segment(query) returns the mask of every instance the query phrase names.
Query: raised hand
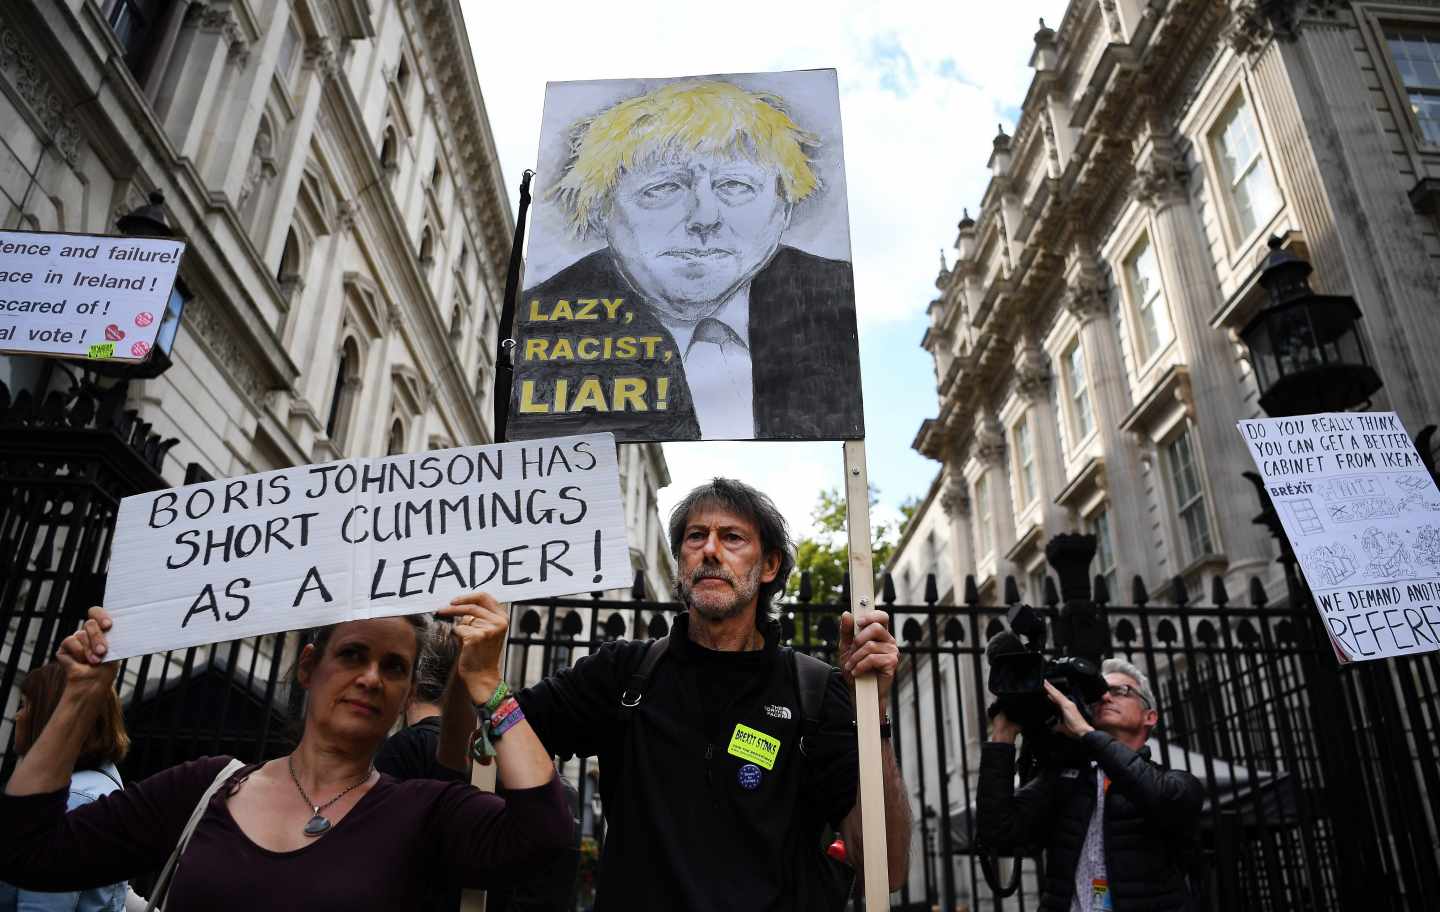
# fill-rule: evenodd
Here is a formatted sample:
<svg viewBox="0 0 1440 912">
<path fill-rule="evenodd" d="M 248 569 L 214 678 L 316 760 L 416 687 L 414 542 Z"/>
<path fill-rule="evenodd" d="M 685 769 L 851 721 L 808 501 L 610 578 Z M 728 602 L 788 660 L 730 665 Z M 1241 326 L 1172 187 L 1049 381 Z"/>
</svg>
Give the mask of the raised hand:
<svg viewBox="0 0 1440 912">
<path fill-rule="evenodd" d="M 1047 680 L 1044 684 L 1048 698 L 1060 712 L 1060 718 L 1053 730 L 1070 738 L 1079 738 L 1094 730 L 1073 702 Z"/>
<path fill-rule="evenodd" d="M 877 675 L 881 712 L 885 713 L 895 672 L 899 662 L 898 646 L 888 627 L 889 617 L 886 612 L 876 609 L 859 612 L 857 616 L 845 611 L 841 618 L 838 663 L 847 680 L 852 683 L 855 677 L 871 672 Z"/>
<path fill-rule="evenodd" d="M 62 641 L 56 653 L 56 659 L 65 667 L 67 678 L 67 690 L 74 688 L 87 691 L 101 687 L 112 687 L 118 664 L 104 660 L 108 650 L 106 634 L 114 622 L 104 608 L 96 606 L 89 609 L 86 619 L 75 632 Z"/>
<path fill-rule="evenodd" d="M 477 592 L 456 597 L 449 605 L 437 612 L 438 616 L 456 619 L 451 633 L 460 641 L 460 652 L 454 672 L 469 691 L 472 703 L 482 704 L 488 701 L 498 687 L 500 680 L 500 666 L 508 628 L 508 611 L 487 593 Z"/>
</svg>

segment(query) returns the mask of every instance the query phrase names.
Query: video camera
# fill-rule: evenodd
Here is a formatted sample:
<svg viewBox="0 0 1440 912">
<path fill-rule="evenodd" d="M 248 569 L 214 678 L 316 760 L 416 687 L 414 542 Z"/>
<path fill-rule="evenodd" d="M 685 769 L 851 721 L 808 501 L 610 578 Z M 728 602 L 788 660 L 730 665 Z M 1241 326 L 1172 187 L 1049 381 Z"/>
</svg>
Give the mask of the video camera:
<svg viewBox="0 0 1440 912">
<path fill-rule="evenodd" d="M 986 653 L 989 664 L 988 690 L 997 698 L 989 709 L 992 717 L 999 711 L 1020 726 L 1026 741 L 1030 770 L 1020 769 L 1022 781 L 1036 768 L 1044 765 L 1065 748 L 1052 730 L 1060 715 L 1043 687 L 1047 681 L 1075 704 L 1083 716 L 1093 724 L 1090 707 L 1105 695 L 1107 684 L 1096 661 L 1081 652 L 1089 643 L 1089 616 L 1070 616 L 1057 619 L 1057 642 L 1063 650 L 1061 658 L 1047 659 L 1043 653 L 1047 632 L 1045 620 L 1030 606 L 1018 604 L 1007 613 L 1010 630 L 999 633 L 987 644 Z"/>
</svg>

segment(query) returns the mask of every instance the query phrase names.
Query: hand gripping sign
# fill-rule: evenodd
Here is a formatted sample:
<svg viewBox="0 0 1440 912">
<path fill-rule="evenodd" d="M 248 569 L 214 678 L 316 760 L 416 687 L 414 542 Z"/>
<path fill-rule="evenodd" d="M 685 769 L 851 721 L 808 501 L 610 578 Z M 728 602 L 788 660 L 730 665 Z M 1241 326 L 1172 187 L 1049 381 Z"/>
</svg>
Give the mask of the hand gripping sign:
<svg viewBox="0 0 1440 912">
<path fill-rule="evenodd" d="M 503 602 L 628 586 L 631 570 L 614 440 L 601 434 L 302 466 L 127 497 L 121 502 L 104 603 L 117 622 L 109 635 L 111 659 L 351 620 L 434 611 L 457 594 L 484 589 Z"/>
</svg>

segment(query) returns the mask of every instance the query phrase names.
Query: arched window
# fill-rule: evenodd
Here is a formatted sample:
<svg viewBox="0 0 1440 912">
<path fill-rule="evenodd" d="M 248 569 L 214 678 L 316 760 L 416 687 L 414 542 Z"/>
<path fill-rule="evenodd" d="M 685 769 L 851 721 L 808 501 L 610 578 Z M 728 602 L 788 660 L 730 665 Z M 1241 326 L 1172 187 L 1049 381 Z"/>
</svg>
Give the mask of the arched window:
<svg viewBox="0 0 1440 912">
<path fill-rule="evenodd" d="M 330 407 L 326 422 L 326 434 L 338 450 L 343 450 L 344 438 L 348 431 L 349 419 L 359 388 L 360 364 L 360 353 L 355 339 L 346 339 L 340 353 Z"/>
<path fill-rule="evenodd" d="M 431 179 L 431 189 L 437 196 L 440 192 L 443 179 L 443 172 L 441 162 L 437 156 L 432 172 Z"/>
<path fill-rule="evenodd" d="M 397 417 L 392 423 L 387 442 L 387 456 L 402 455 L 405 451 L 405 430 L 401 420 Z"/>
<path fill-rule="evenodd" d="M 275 276 L 284 297 L 287 301 L 293 301 L 303 285 L 302 276 L 302 261 L 300 240 L 295 228 L 292 226 L 288 229 L 285 242 Z"/>
<path fill-rule="evenodd" d="M 463 319 L 461 306 L 458 300 L 454 305 L 452 311 L 449 328 L 449 337 L 452 343 L 458 344 L 461 336 Z"/>
<path fill-rule="evenodd" d="M 463 278 L 468 266 L 468 260 L 469 254 L 468 243 L 462 239 L 458 262 L 459 264 L 458 268 Z"/>
<path fill-rule="evenodd" d="M 393 175 L 398 169 L 398 154 L 396 134 L 393 127 L 387 126 L 384 131 L 380 153 L 380 163 L 383 170 L 389 175 Z"/>
<path fill-rule="evenodd" d="M 433 234 L 428 226 L 423 229 L 420 242 L 419 251 L 419 259 L 421 264 L 428 267 L 434 261 L 434 247 Z"/>
</svg>

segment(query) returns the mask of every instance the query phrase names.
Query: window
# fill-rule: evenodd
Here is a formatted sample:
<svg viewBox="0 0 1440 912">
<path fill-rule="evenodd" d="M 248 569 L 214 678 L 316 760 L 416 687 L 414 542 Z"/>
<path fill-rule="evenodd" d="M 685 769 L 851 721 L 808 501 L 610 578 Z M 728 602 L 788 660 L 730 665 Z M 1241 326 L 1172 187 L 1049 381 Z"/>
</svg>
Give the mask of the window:
<svg viewBox="0 0 1440 912">
<path fill-rule="evenodd" d="M 392 424 L 387 441 L 387 456 L 402 455 L 405 451 L 405 430 L 400 418 L 395 418 Z"/>
<path fill-rule="evenodd" d="M 1387 28 L 1385 37 L 1411 109 L 1425 141 L 1433 145 L 1440 145 L 1440 31 L 1406 28 Z"/>
<path fill-rule="evenodd" d="M 1217 165 L 1222 185 L 1228 194 L 1231 225 L 1237 239 L 1247 238 L 1279 209 L 1279 199 L 1263 147 L 1257 123 L 1243 93 L 1237 94 L 1211 132 L 1210 143 Z"/>
<path fill-rule="evenodd" d="M 976 556 L 982 558 L 990 554 L 993 548 L 991 520 L 992 512 L 989 500 L 988 481 L 987 475 L 981 475 L 974 483 L 976 531 Z"/>
<path fill-rule="evenodd" d="M 1016 481 L 1019 505 L 1022 509 L 1032 503 L 1038 493 L 1036 484 L 1033 443 L 1028 412 L 1013 426 L 1014 456 Z"/>
<path fill-rule="evenodd" d="M 1027 579 L 1027 602 L 1032 606 L 1038 606 L 1044 604 L 1045 592 L 1045 582 L 1047 574 L 1044 564 L 1030 573 Z"/>
<path fill-rule="evenodd" d="M 106 5 L 106 16 L 111 28 L 124 51 L 124 57 L 126 65 L 138 81 L 143 81 L 148 74 L 152 64 L 151 53 L 161 32 L 166 13 L 173 4 L 173 0 L 110 0 Z"/>
<path fill-rule="evenodd" d="M 1191 440 L 1189 428 L 1166 447 L 1166 460 L 1179 521 L 1182 529 L 1183 563 L 1188 564 L 1202 556 L 1212 552 L 1213 546 L 1200 475 Z"/>
<path fill-rule="evenodd" d="M 1094 428 L 1094 418 L 1089 394 L 1084 361 L 1084 351 L 1078 337 L 1066 351 L 1063 357 L 1063 366 L 1065 373 L 1066 389 L 1070 402 L 1069 416 L 1073 438 L 1072 445 L 1077 444 L 1089 436 Z"/>
<path fill-rule="evenodd" d="M 407 59 L 402 52 L 398 62 L 395 79 L 398 92 L 401 97 L 404 98 L 408 88 L 411 70 Z"/>
<path fill-rule="evenodd" d="M 1171 332 L 1158 265 L 1152 245 L 1147 236 L 1142 237 L 1123 266 L 1136 325 L 1137 362 L 1144 364 L 1169 341 Z"/>
<path fill-rule="evenodd" d="M 443 178 L 443 172 L 440 160 L 437 158 L 434 164 L 431 177 L 431 186 L 432 192 L 438 196 L 441 190 Z"/>
<path fill-rule="evenodd" d="M 419 260 L 422 266 L 429 266 L 434 260 L 434 247 L 433 234 L 428 226 L 423 229 L 419 246 Z"/>
<path fill-rule="evenodd" d="M 358 347 L 353 339 L 347 339 L 340 353 L 330 408 L 326 423 L 326 434 L 337 450 L 343 449 L 344 438 L 348 429 L 349 418 L 359 385 L 360 356 Z"/>
<path fill-rule="evenodd" d="M 383 134 L 380 155 L 380 163 L 382 168 L 389 176 L 393 176 L 398 170 L 397 147 L 396 135 L 393 127 L 387 126 Z"/>
<path fill-rule="evenodd" d="M 1112 603 L 1121 599 L 1117 590 L 1118 582 L 1118 572 L 1116 566 L 1115 553 L 1108 515 L 1108 509 L 1102 509 L 1089 521 L 1090 531 L 1096 538 L 1096 551 L 1094 561 L 1097 575 L 1104 578 Z"/>
<path fill-rule="evenodd" d="M 294 69 L 299 42 L 299 35 L 292 24 L 287 24 L 284 37 L 280 49 L 276 69 L 276 74 L 287 87 Z"/>
<path fill-rule="evenodd" d="M 458 344 L 460 340 L 463 327 L 462 309 L 459 300 L 454 305 L 450 319 L 449 332 L 449 337 L 452 344 Z"/>
</svg>

